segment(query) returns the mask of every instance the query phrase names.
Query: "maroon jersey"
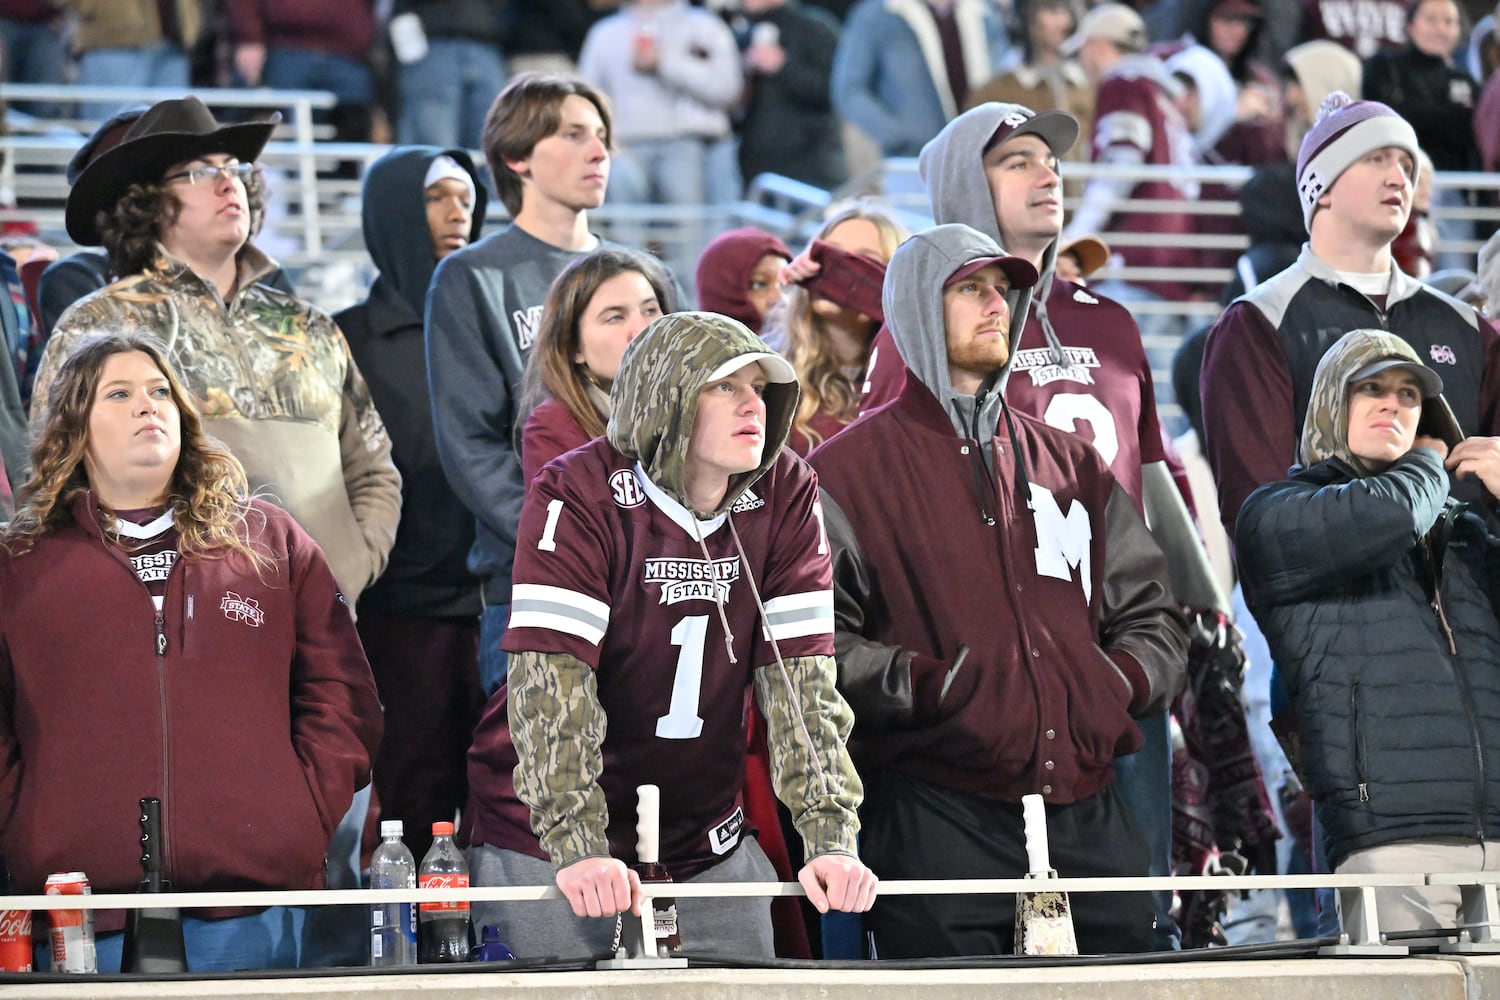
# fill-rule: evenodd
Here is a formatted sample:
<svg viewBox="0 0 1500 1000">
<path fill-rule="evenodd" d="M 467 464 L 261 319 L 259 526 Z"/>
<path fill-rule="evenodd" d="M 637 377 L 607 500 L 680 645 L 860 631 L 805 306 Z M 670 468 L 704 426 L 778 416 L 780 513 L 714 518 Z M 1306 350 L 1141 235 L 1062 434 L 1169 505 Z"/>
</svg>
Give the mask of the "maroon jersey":
<svg viewBox="0 0 1500 1000">
<path fill-rule="evenodd" d="M 1380 51 L 1398 48 L 1406 44 L 1408 38 L 1406 30 L 1407 4 L 1401 0 L 1303 0 L 1302 40 L 1328 39 L 1340 44 L 1363 60 Z"/>
<path fill-rule="evenodd" d="M 528 493 L 520 524 L 506 651 L 566 652 L 595 669 L 599 700 L 608 718 L 600 783 L 608 803 L 610 852 L 627 863 L 635 861 L 636 785 L 650 782 L 661 786 L 661 860 L 672 873 L 691 877 L 736 848 L 744 822 L 740 799 L 746 741 L 744 702 L 754 669 L 774 662 L 773 637 L 783 658 L 833 654 L 831 570 L 811 468 L 788 451 L 735 502 L 731 514 L 698 522 L 602 438 L 543 468 Z M 505 688 L 489 704 L 470 751 L 472 842 L 544 856 L 511 777 L 518 760 L 508 730 Z M 751 590 L 751 574 L 766 608 L 763 622 Z M 731 517 L 743 548 L 743 559 L 726 518 Z"/>
<path fill-rule="evenodd" d="M 900 393 L 905 383 L 906 367 L 888 326 L 882 325 L 871 345 L 871 349 L 867 360 L 860 404 L 860 414 L 869 412 L 895 399 Z"/>
<path fill-rule="evenodd" d="M 1129 147 L 1139 153 L 1142 164 L 1155 166 L 1191 164 L 1191 139 L 1181 115 L 1151 72 L 1157 68 L 1152 57 L 1129 57 L 1100 84 L 1089 153 L 1093 162 L 1110 162 L 1112 147 Z M 1108 225 L 1111 232 L 1137 233 L 1177 236 L 1195 233 L 1194 217 L 1187 213 L 1158 209 L 1115 212 Z M 1197 252 L 1189 246 L 1168 244 L 1160 246 L 1119 246 L 1118 253 L 1132 267 L 1191 267 L 1198 264 Z M 1187 202 L 1186 192 L 1172 181 L 1150 180 L 1137 183 L 1130 192 L 1130 199 Z M 1191 288 L 1180 282 L 1138 281 L 1142 285 L 1171 300 L 1188 299 Z"/>
<path fill-rule="evenodd" d="M 1141 465 L 1164 460 L 1150 368 L 1134 320 L 1122 305 L 1076 284 L 1054 277 L 1046 301 L 1047 312 L 1069 361 L 1067 368 L 1057 364 L 1034 309 L 1027 318 L 1004 391 L 1006 403 L 1051 425 L 1091 441 L 1135 506 L 1143 512 Z"/>
</svg>

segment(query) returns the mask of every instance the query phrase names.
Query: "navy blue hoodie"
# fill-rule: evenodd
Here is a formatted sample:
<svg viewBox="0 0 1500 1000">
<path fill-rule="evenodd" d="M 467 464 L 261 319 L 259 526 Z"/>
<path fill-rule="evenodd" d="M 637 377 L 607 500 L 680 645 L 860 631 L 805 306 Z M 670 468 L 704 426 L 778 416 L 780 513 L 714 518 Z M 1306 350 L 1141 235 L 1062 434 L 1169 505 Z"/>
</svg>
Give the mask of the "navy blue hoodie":
<svg viewBox="0 0 1500 1000">
<path fill-rule="evenodd" d="M 426 214 L 423 182 L 431 162 L 441 154 L 453 158 L 473 176 L 476 193 L 470 243 L 480 235 L 487 200 L 485 190 L 468 154 L 426 146 L 397 147 L 375 162 L 367 173 L 363 196 L 363 227 L 366 246 L 379 272 L 366 301 L 336 315 L 393 442 L 393 458 L 402 476 L 403 509 L 394 547 L 385 573 L 361 596 L 359 608 L 413 616 L 452 617 L 477 615 L 481 609 L 479 581 L 466 569 L 466 557 L 474 539 L 474 519 L 448 486 L 440 464 L 433 431 L 423 336 L 423 303 L 436 266 Z"/>
</svg>

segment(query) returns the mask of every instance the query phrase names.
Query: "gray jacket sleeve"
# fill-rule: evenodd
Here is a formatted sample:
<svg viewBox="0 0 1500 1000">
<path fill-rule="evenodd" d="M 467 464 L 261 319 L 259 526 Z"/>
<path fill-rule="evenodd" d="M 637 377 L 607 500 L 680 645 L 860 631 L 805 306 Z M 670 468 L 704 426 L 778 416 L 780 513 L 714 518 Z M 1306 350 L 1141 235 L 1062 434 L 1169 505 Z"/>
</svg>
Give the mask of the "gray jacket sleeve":
<svg viewBox="0 0 1500 1000">
<path fill-rule="evenodd" d="M 835 641 L 839 688 L 864 730 L 906 729 L 936 714 L 943 696 L 967 654 L 962 646 L 952 665 L 932 656 L 866 639 L 863 634 L 869 610 L 876 599 L 868 571 L 849 519 L 827 492 L 819 489 L 833 565 Z"/>
<path fill-rule="evenodd" d="M 1194 610 L 1213 610 L 1232 615 L 1229 601 L 1222 591 L 1210 565 L 1206 549 L 1179 490 L 1165 462 L 1158 461 L 1142 464 L 1142 499 L 1151 533 L 1163 550 L 1167 561 L 1173 594 L 1178 603 Z"/>
<path fill-rule="evenodd" d="M 1100 629 L 1100 647 L 1118 663 L 1126 656 L 1146 676 L 1148 691 L 1137 691 L 1130 708 L 1137 717 L 1165 706 L 1181 690 L 1185 680 L 1187 643 L 1185 621 L 1167 585 L 1166 559 L 1128 496 L 1116 482 L 1106 506 L 1106 553 Z M 1134 672 L 1121 667 L 1128 677 Z"/>
<path fill-rule="evenodd" d="M 525 485 L 513 443 L 514 405 L 511 389 L 524 365 L 507 320 L 508 310 L 502 294 L 487 277 L 448 259 L 438 266 L 426 301 L 425 338 L 435 439 L 443 470 L 454 493 L 506 550 L 514 549 Z"/>
</svg>

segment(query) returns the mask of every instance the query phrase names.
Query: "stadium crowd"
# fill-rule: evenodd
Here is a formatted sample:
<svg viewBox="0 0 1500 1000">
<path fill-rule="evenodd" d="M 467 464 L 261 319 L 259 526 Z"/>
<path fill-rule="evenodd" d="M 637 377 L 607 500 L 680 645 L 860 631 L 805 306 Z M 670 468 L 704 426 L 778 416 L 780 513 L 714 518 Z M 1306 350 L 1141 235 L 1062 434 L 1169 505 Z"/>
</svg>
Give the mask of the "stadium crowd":
<svg viewBox="0 0 1500 1000">
<path fill-rule="evenodd" d="M 662 786 L 661 863 L 682 882 L 800 880 L 808 903 L 725 897 L 679 901 L 685 950 L 755 956 L 913 958 L 1008 953 L 1016 931 L 1012 897 L 879 896 L 879 879 L 1015 877 L 1027 870 L 1021 796 L 1044 797 L 1055 868 L 1064 876 L 1493 869 L 1500 786 L 1484 762 L 1500 751 L 1500 561 L 1500 339 L 1485 307 L 1500 291 L 1500 240 L 1471 219 L 1494 195 L 1430 176 L 1500 167 L 1500 44 L 1494 12 L 1446 0 L 1159 0 L 1154 4 L 1028 0 L 489 2 L 482 0 L 0 0 L 0 65 L 9 81 L 177 87 L 185 94 L 147 107 L 20 105 L 12 117 L 92 121 L 67 169 L 66 244 L 25 223 L 0 231 L 0 507 L 0 846 L 15 892 L 37 892 L 49 872 L 85 869 L 100 893 L 137 884 L 136 798 L 162 797 L 174 889 L 359 887 L 381 818 L 399 818 L 419 858 L 433 823 L 456 819 L 476 885 L 556 884 L 567 898 L 546 911 L 475 905 L 521 957 L 606 953 L 619 912 L 639 908 L 635 786 Z M 306 298 L 256 242 L 271 192 L 257 164 L 279 116 L 216 117 L 194 86 L 331 90 L 336 137 L 391 146 L 363 175 L 363 236 L 376 276 L 362 302 L 332 314 Z M 767 171 L 834 192 L 887 157 L 914 157 L 933 226 L 915 231 L 879 196 L 836 200 L 805 247 L 753 226 L 719 233 L 686 273 L 590 228 L 605 203 L 726 206 Z M 1267 891 L 1092 894 L 1074 903 L 1081 950 L 1120 953 L 1268 940 L 1337 926 L 1331 899 Z M 362 964 L 368 929 L 335 908 L 196 913 L 186 932 L 195 970 Z M 1386 930 L 1440 930 L 1464 923 L 1459 892 L 1431 888 L 1378 893 Z M 1068 175 L 1077 164 L 1252 167 L 1239 192 L 1162 173 Z M 1189 425 L 1175 441 L 1164 430 L 1144 341 L 1178 346 L 1172 383 Z M 100 966 L 119 966 L 122 917 L 103 915 Z M 1200 331 L 1161 304 L 1222 304 Z M 1232 271 L 1222 294 L 1179 276 L 1198 267 Z M 82 630 L 59 606 L 99 608 L 100 626 Z M 1197 247 L 1200 235 L 1246 238 L 1245 252 Z M 1241 202 L 1235 217 L 1193 212 L 1210 197 Z"/>
</svg>

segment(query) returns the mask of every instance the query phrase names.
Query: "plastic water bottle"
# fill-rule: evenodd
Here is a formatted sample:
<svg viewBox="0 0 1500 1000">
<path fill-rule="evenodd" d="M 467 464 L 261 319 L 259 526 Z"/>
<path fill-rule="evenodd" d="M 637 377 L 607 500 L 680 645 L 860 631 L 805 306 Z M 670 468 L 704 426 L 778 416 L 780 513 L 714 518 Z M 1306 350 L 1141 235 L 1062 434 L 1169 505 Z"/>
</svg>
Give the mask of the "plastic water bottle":
<svg viewBox="0 0 1500 1000">
<path fill-rule="evenodd" d="M 409 965 L 416 963 L 416 917 L 412 902 L 375 904 L 371 906 L 371 967 L 385 967 Z M 381 824 L 382 841 L 372 857 L 370 880 L 372 889 L 415 889 L 417 885 L 417 871 L 414 856 L 401 840 L 404 831 L 402 820 L 384 820 Z"/>
<path fill-rule="evenodd" d="M 459 963 L 467 961 L 469 954 L 469 929 L 470 905 L 467 901 L 433 902 L 423 900 L 419 905 L 419 963 Z M 469 888 L 469 873 L 467 863 L 453 840 L 454 826 L 446 821 L 432 824 L 433 844 L 422 862 L 419 873 L 420 888 Z"/>
</svg>

